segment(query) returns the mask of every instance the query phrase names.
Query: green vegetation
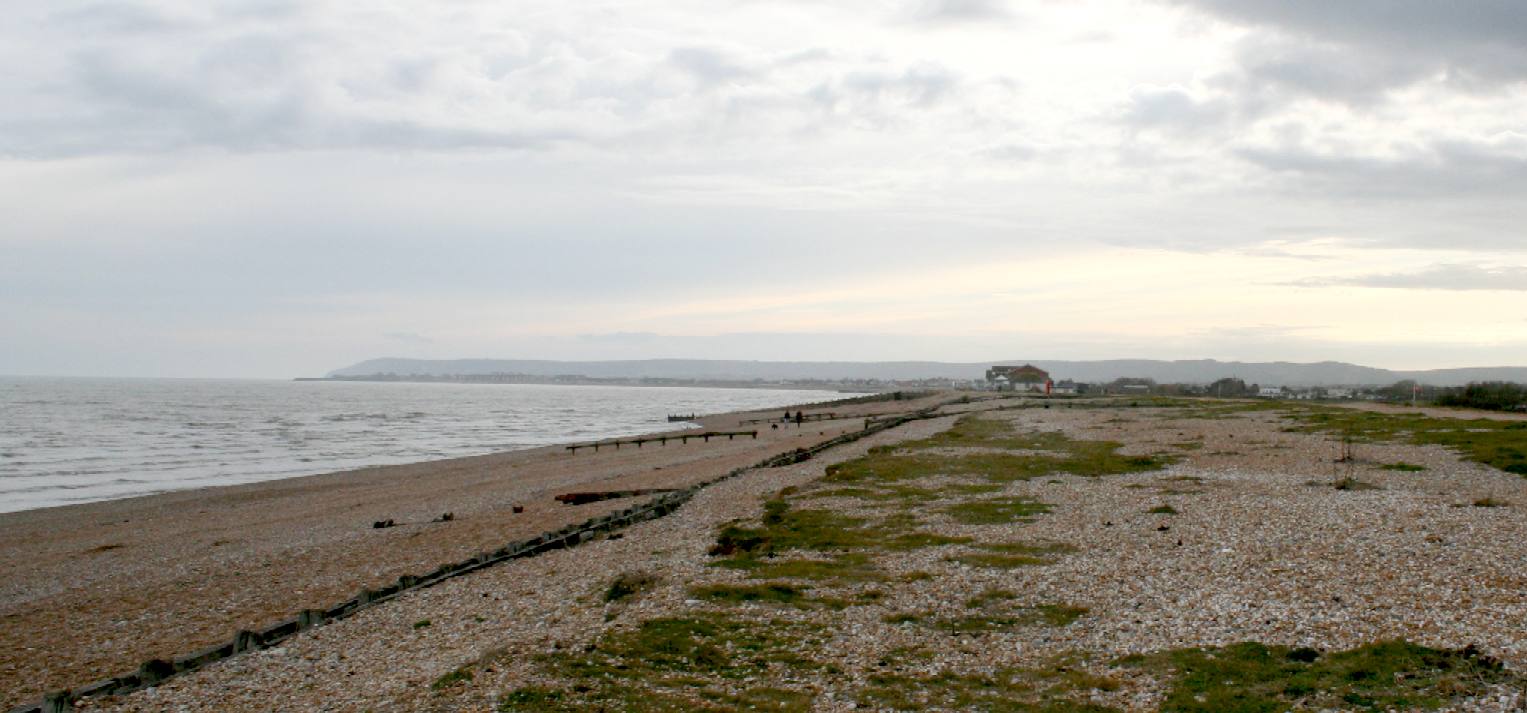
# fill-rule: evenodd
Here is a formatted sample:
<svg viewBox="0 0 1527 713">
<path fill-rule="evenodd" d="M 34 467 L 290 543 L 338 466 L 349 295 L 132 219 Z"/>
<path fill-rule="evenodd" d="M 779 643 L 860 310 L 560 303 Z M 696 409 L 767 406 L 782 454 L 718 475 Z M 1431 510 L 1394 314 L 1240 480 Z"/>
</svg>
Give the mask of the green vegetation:
<svg viewBox="0 0 1527 713">
<path fill-rule="evenodd" d="M 753 602 L 784 604 L 801 608 L 825 607 L 830 609 L 839 610 L 852 606 L 876 603 L 885 595 L 882 590 L 868 590 L 860 592 L 850 598 L 830 596 L 809 596 L 810 588 L 777 582 L 758 584 L 732 585 L 723 584 L 707 585 L 692 588 L 688 591 L 695 598 L 715 603 L 735 604 Z"/>
<path fill-rule="evenodd" d="M 422 629 L 431 626 L 431 620 L 427 619 L 417 621 L 412 624 L 412 629 L 417 630 Z"/>
<path fill-rule="evenodd" d="M 1506 672 L 1498 661 L 1480 655 L 1473 649 L 1439 650 L 1399 641 L 1386 641 L 1325 655 L 1313 650 L 1243 643 L 1216 649 L 1185 649 L 1147 656 L 1132 656 L 1117 662 L 1122 665 L 1146 667 L 1171 684 L 1161 711 L 1188 713 L 1218 713 L 1291 710 L 1296 704 L 1302 709 L 1410 710 L 1439 708 L 1456 697 L 1481 692 L 1490 684 L 1521 678 Z"/>
<path fill-rule="evenodd" d="M 974 635 L 1009 631 L 1022 627 L 1041 625 L 1055 627 L 1067 626 L 1086 613 L 1088 609 L 1063 605 L 1038 605 L 1040 606 L 1005 609 L 1001 614 L 986 614 L 939 617 L 926 614 L 903 613 L 888 615 L 882 621 L 893 624 L 915 624 L 951 635 Z"/>
<path fill-rule="evenodd" d="M 615 624 L 590 645 L 538 656 L 530 683 L 500 698 L 499 711 L 808 711 L 827 699 L 873 710 L 1077 711 L 1095 713 L 1114 710 L 1093 702 L 1098 693 L 1122 689 L 1166 691 L 1165 711 L 1377 710 L 1435 708 L 1495 684 L 1521 685 L 1523 678 L 1471 650 L 1448 651 L 1388 641 L 1334 654 L 1253 643 L 1164 651 L 1105 662 L 1076 653 L 1022 667 L 991 668 L 982 658 L 983 637 L 1047 636 L 1057 627 L 1087 627 L 1086 609 L 1064 603 L 1030 604 L 1017 572 L 1000 576 L 1008 588 L 981 587 L 968 580 L 989 581 L 1000 573 L 967 571 L 950 579 L 959 597 L 938 610 L 894 611 L 885 602 L 917 601 L 894 596 L 894 586 L 927 595 L 923 582 L 956 569 L 938 561 L 1005 569 L 1051 564 L 1075 548 L 1067 544 L 1018 541 L 1017 528 L 1056 507 L 1016 494 L 1015 481 L 1066 474 L 1087 477 L 1154 470 L 1171 461 L 1166 457 L 1119 456 L 1117 443 L 1072 440 L 1059 433 L 1020 434 L 1009 422 L 971 415 L 945 432 L 829 467 L 824 479 L 781 491 L 765 503 L 757 520 L 731 522 L 717 532 L 711 565 L 746 576 L 742 582 L 696 582 L 687 593 L 705 603 L 676 616 Z M 846 607 L 866 607 L 868 618 L 904 627 L 893 640 L 918 643 L 869 652 L 868 666 L 847 677 L 834 666 L 833 633 L 857 618 L 836 613 Z M 1136 399 L 1153 408 L 1171 404 L 1174 417 L 1227 417 L 1240 411 L 1277 410 L 1291 415 L 1298 429 L 1356 431 L 1343 422 L 1299 420 L 1321 409 L 1284 404 Z M 1506 439 L 1525 431 L 1469 431 L 1471 422 L 1455 422 L 1447 439 L 1484 438 L 1500 456 Z M 610 585 L 605 601 L 620 601 L 654 584 L 648 575 L 627 572 Z M 1152 482 L 1155 514 L 1174 514 L 1162 486 L 1192 487 L 1200 479 L 1185 475 Z M 1380 420 L 1359 438 L 1412 438 L 1416 432 Z M 932 522 L 963 524 L 972 537 L 951 537 L 930 532 Z M 897 554 L 943 547 L 917 556 L 927 569 L 893 576 L 914 562 Z M 1372 487 L 1351 478 L 1313 484 L 1346 489 Z M 442 689 L 472 679 L 465 673 L 435 686 Z M 1475 506 L 1505 505 L 1482 497 Z"/>
<path fill-rule="evenodd" d="M 1510 503 L 1490 497 L 1485 497 L 1483 498 L 1477 499 L 1471 504 L 1475 507 L 1491 508 L 1496 507 L 1507 507 Z"/>
<path fill-rule="evenodd" d="M 1527 477 L 1527 421 L 1501 421 L 1485 419 L 1434 418 L 1418 413 L 1378 413 L 1333 407 L 1302 406 L 1288 407 L 1288 416 L 1296 422 L 1290 431 L 1340 434 L 1359 442 L 1390 441 L 1407 442 L 1418 445 L 1440 445 L 1454 450 L 1466 459 Z"/>
<path fill-rule="evenodd" d="M 1340 491 L 1362 491 L 1379 489 L 1378 486 L 1357 479 L 1350 476 L 1345 476 L 1331 484 L 1334 489 Z"/>
<path fill-rule="evenodd" d="M 471 682 L 474 678 L 474 673 L 467 667 L 460 667 L 444 674 L 434 681 L 431 685 L 432 690 L 442 690 L 462 683 Z"/>
<path fill-rule="evenodd" d="M 658 582 L 658 578 L 648 573 L 638 571 L 622 573 L 610 584 L 603 596 L 605 602 L 615 602 L 637 594 L 653 586 Z"/>
<path fill-rule="evenodd" d="M 697 587 L 689 589 L 691 596 L 705 600 L 736 603 L 747 602 L 769 602 L 787 604 L 796 604 L 808 602 L 805 589 L 791 585 L 778 583 L 767 583 L 754 585 L 726 585 L 722 584 Z"/>
<path fill-rule="evenodd" d="M 1116 709 L 1090 703 L 1086 699 L 1092 690 L 1117 690 L 1118 681 L 1093 675 L 1068 665 L 1058 664 L 1043 668 L 1003 668 L 989 674 L 961 675 L 949 672 L 932 675 L 914 675 L 894 672 L 871 675 L 863 688 L 856 692 L 856 700 L 861 706 L 877 710 L 918 711 L 929 709 L 972 711 L 1055 713 L 1111 713 Z"/>
<path fill-rule="evenodd" d="M 713 565 L 748 571 L 750 577 L 766 579 L 829 579 L 863 581 L 877 580 L 882 576 L 867 553 L 874 551 L 902 551 L 970 542 L 968 538 L 948 537 L 918 530 L 919 521 L 903 512 L 875 520 L 851 517 L 823 509 L 792 509 L 786 500 L 767 501 L 760 528 L 733 526 L 724 527 L 710 553 L 714 556 L 727 556 Z M 802 559 L 788 556 L 803 554 L 827 554 L 829 559 Z"/>
<path fill-rule="evenodd" d="M 1031 515 L 1048 513 L 1051 509 L 1051 505 L 1020 497 L 1006 498 L 968 501 L 946 506 L 941 509 L 961 523 L 970 524 L 1004 524 L 1012 522 L 1032 522 Z"/>
<path fill-rule="evenodd" d="M 772 687 L 747 687 L 741 695 L 730 695 L 724 683 L 752 679 L 768 672 L 789 672 L 793 677 L 836 670 L 802 654 L 825 643 L 797 624 L 782 620 L 755 621 L 716 613 L 648 620 L 633 630 L 608 632 L 587 652 L 543 655 L 537 659 L 548 672 L 573 684 L 564 690 L 532 685 L 517 689 L 500 698 L 499 711 L 564 711 L 609 710 L 674 711 L 756 709 L 755 705 L 769 703 L 769 709 L 798 710 L 811 699 L 809 693 Z"/>
<path fill-rule="evenodd" d="M 912 479 L 925 479 L 934 475 L 978 477 L 997 484 L 1063 473 L 1092 477 L 1158 470 L 1173 461 L 1169 456 L 1127 456 L 1116 453 L 1121 444 L 1108 441 L 1077 441 L 1055 432 L 1019 433 L 1006 421 L 966 415 L 950 429 L 929 438 L 892 447 L 874 448 L 864 457 L 829 467 L 823 482 L 836 485 L 849 485 L 888 492 L 888 485 Z M 970 484 L 950 485 L 953 494 L 969 493 Z M 930 450 L 968 448 L 969 452 L 954 454 Z M 908 496 L 924 499 L 931 493 L 921 490 Z M 995 449 L 1020 452 L 994 452 L 990 449 Z"/>
<path fill-rule="evenodd" d="M 988 588 L 976 596 L 969 599 L 965 602 L 966 608 L 977 609 L 987 608 L 995 604 L 1006 602 L 1016 598 L 1016 594 L 1010 591 L 996 588 Z"/>
<path fill-rule="evenodd" d="M 1403 472 L 1418 472 L 1426 470 L 1426 467 L 1401 461 L 1395 463 L 1385 464 L 1380 467 L 1385 470 Z"/>
<path fill-rule="evenodd" d="M 1461 389 L 1445 389 L 1436 400 L 1437 405 L 1504 411 L 1527 409 L 1527 385 L 1508 382 L 1477 382 L 1469 384 Z"/>
</svg>

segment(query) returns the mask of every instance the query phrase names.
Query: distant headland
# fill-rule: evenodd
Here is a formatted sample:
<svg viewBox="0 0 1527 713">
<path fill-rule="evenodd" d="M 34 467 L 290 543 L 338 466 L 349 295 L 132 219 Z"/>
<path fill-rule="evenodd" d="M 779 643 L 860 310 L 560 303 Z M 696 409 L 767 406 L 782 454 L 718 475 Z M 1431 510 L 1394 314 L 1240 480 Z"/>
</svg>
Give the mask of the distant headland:
<svg viewBox="0 0 1527 713">
<path fill-rule="evenodd" d="M 1211 359 L 1166 361 L 1139 359 L 1075 361 L 1030 358 L 973 363 L 919 361 L 852 362 L 848 361 L 778 361 L 667 359 L 587 361 L 503 359 L 464 359 L 440 360 L 379 357 L 329 372 L 323 380 L 370 381 L 443 381 L 497 383 L 547 383 L 826 388 L 875 390 L 884 388 L 927 387 L 963 388 L 985 383 L 986 370 L 995 364 L 1034 364 L 1059 379 L 1097 383 L 1126 379 L 1148 379 L 1156 382 L 1203 385 L 1227 378 L 1274 387 L 1380 386 L 1408 380 L 1431 386 L 1459 386 L 1473 382 L 1500 381 L 1527 382 L 1527 367 L 1479 367 L 1402 371 L 1331 361 L 1313 363 L 1220 361 Z"/>
</svg>

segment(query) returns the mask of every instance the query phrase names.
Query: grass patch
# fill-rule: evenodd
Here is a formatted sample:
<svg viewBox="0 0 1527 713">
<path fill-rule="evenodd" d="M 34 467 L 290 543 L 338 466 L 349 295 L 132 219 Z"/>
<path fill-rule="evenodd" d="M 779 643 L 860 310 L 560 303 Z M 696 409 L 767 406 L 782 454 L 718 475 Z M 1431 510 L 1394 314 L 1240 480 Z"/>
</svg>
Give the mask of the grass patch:
<svg viewBox="0 0 1527 713">
<path fill-rule="evenodd" d="M 1510 506 L 1508 502 L 1496 499 L 1492 497 L 1486 497 L 1477 499 L 1472 502 L 1473 507 L 1489 508 L 1502 507 Z"/>
<path fill-rule="evenodd" d="M 949 429 L 926 439 L 871 449 L 866 456 L 829 467 L 823 482 L 836 485 L 852 485 L 884 489 L 887 484 L 936 474 L 980 476 L 995 484 L 1063 473 L 1087 476 L 1133 473 L 1160 469 L 1174 460 L 1169 455 L 1127 456 L 1116 453 L 1121 444 L 1115 442 L 1073 440 L 1058 432 L 1019 433 L 1009 421 L 966 415 Z M 1026 453 L 1002 453 L 989 450 L 955 455 L 920 451 L 958 447 L 1022 451 Z"/>
<path fill-rule="evenodd" d="M 536 657 L 543 673 L 566 683 L 563 687 L 528 686 L 515 689 L 499 699 L 499 711 L 576 711 L 601 710 L 684 711 L 750 710 L 770 701 L 798 707 L 783 710 L 797 710 L 807 694 L 753 685 L 739 695 L 730 694 L 727 682 L 751 680 L 770 672 L 797 678 L 811 673 L 833 673 L 836 669 L 803 655 L 826 644 L 817 633 L 785 620 L 750 620 L 718 614 L 700 614 L 691 616 L 660 618 L 643 622 L 634 629 L 607 632 L 589 651 L 551 654 Z"/>
<path fill-rule="evenodd" d="M 430 627 L 432 623 L 430 619 L 425 619 L 417 621 L 412 624 L 412 629 L 418 630 Z"/>
<path fill-rule="evenodd" d="M 656 585 L 659 581 L 657 577 L 649 573 L 636 571 L 621 574 L 612 582 L 603 594 L 603 600 L 608 603 L 622 600 L 635 595 Z"/>
<path fill-rule="evenodd" d="M 781 583 L 766 583 L 751 585 L 708 585 L 689 589 L 690 595 L 696 598 L 716 602 L 742 603 L 747 602 L 768 602 L 784 604 L 804 604 L 810 601 L 806 595 L 806 590 L 800 587 Z"/>
<path fill-rule="evenodd" d="M 1408 463 L 1404 461 L 1382 465 L 1381 468 L 1385 470 L 1403 472 L 1418 472 L 1427 470 L 1425 466 Z"/>
<path fill-rule="evenodd" d="M 1151 667 L 1170 683 L 1161 711 L 1191 713 L 1238 711 L 1285 711 L 1297 705 L 1300 709 L 1387 710 L 1436 709 L 1459 697 L 1483 692 L 1489 685 L 1522 677 L 1505 672 L 1500 663 L 1471 649 L 1439 650 L 1400 641 L 1388 641 L 1324 655 L 1313 650 L 1245 643 L 1214 649 L 1187 649 L 1120 660 L 1123 665 Z"/>
<path fill-rule="evenodd" d="M 436 690 L 443 690 L 461 684 L 474 680 L 474 672 L 468 667 L 460 667 L 444 674 L 435 680 L 431 685 L 431 689 Z"/>
<path fill-rule="evenodd" d="M 965 602 L 966 608 L 981 609 L 989 607 L 995 604 L 1006 602 L 1016 598 L 1016 594 L 1010 591 L 996 588 L 989 588 Z"/>
<path fill-rule="evenodd" d="M 728 557 L 713 565 L 745 570 L 754 578 L 843 579 L 866 580 L 878 579 L 879 575 L 868 553 L 874 551 L 900 551 L 967 543 L 969 538 L 943 536 L 918 530 L 918 520 L 907 512 L 873 520 L 853 517 L 823 509 L 795 509 L 786 500 L 767 501 L 760 527 L 753 528 L 734 525 L 723 528 L 709 554 Z M 791 553 L 833 553 L 831 560 L 788 558 Z"/>
<path fill-rule="evenodd" d="M 1335 490 L 1342 491 L 1359 491 L 1378 490 L 1378 486 L 1362 481 L 1350 476 L 1346 476 L 1334 482 L 1332 486 Z"/>
<path fill-rule="evenodd" d="M 867 555 L 860 553 L 844 553 L 829 559 L 813 559 L 782 557 L 771 557 L 761 558 L 746 556 L 717 561 L 711 565 L 745 571 L 750 578 L 853 582 L 868 582 L 883 581 L 885 576 Z"/>
<path fill-rule="evenodd" d="M 1166 514 L 1173 515 L 1179 512 L 1172 506 L 1168 504 L 1162 504 L 1148 510 L 1147 513 L 1152 514 Z"/>
<path fill-rule="evenodd" d="M 1453 450 L 1469 460 L 1527 477 L 1527 422 L 1483 419 L 1461 419 L 1429 417 L 1418 413 L 1377 413 L 1334 407 L 1300 406 L 1285 408 L 1285 414 L 1296 423 L 1290 430 L 1302 432 L 1339 434 L 1359 442 L 1393 441 L 1424 445 L 1440 445 Z"/>
<path fill-rule="evenodd" d="M 1062 627 L 1070 624 L 1088 612 L 1086 608 L 1063 605 L 1043 605 L 1024 607 L 997 607 L 992 605 L 1006 600 L 996 599 L 987 602 L 984 608 L 1001 610 L 979 614 L 945 617 L 913 613 L 896 613 L 882 617 L 884 622 L 892 624 L 914 624 L 952 635 L 975 635 L 1009 631 L 1023 627 L 1037 626 Z"/>
<path fill-rule="evenodd" d="M 1053 713 L 1114 713 L 1117 709 L 1092 703 L 1087 700 L 1093 689 L 1113 690 L 1118 688 L 1118 682 L 1087 674 L 1068 666 L 1059 665 L 1034 669 L 1005 668 L 986 674 L 963 675 L 947 671 L 939 674 L 923 675 L 888 672 L 871 675 L 853 697 L 860 707 L 876 710 L 895 711 L 948 710 Z"/>
<path fill-rule="evenodd" d="M 1044 514 L 1051 511 L 1052 506 L 1031 499 L 1019 497 L 969 501 L 943 507 L 941 510 L 961 523 L 978 525 L 993 524 L 1004 524 L 1014 522 L 1031 522 L 1033 515 Z"/>
</svg>

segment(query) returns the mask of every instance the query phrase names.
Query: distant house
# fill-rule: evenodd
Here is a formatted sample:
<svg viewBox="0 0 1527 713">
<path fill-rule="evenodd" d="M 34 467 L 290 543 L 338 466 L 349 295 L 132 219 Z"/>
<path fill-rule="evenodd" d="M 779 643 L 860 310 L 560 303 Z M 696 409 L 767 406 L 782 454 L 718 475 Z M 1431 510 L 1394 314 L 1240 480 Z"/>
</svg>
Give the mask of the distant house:
<svg viewBox="0 0 1527 713">
<path fill-rule="evenodd" d="M 1052 393 L 1059 395 L 1067 395 L 1079 393 L 1079 387 L 1074 381 L 1067 379 L 1055 383 L 1053 387 Z"/>
<path fill-rule="evenodd" d="M 1010 388 L 1014 390 L 1043 390 L 1044 386 L 1049 380 L 1049 373 L 1030 364 L 1026 364 L 1022 366 L 994 366 L 988 369 L 986 373 L 987 380 L 999 390 L 1004 390 Z"/>
<path fill-rule="evenodd" d="M 1283 395 L 1283 389 L 1280 387 L 1261 387 L 1257 395 L 1264 398 L 1281 398 Z"/>
</svg>

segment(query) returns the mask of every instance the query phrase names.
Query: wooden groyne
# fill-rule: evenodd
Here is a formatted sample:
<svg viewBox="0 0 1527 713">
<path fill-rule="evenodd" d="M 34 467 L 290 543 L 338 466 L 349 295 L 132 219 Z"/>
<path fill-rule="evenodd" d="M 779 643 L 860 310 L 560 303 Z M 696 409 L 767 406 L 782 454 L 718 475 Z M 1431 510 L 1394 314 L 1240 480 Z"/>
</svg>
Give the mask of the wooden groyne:
<svg viewBox="0 0 1527 713">
<path fill-rule="evenodd" d="M 646 443 L 657 442 L 665 446 L 669 440 L 677 440 L 683 443 L 687 443 L 689 439 L 697 438 L 707 442 L 713 437 L 726 436 L 729 441 L 738 436 L 748 436 L 756 439 L 758 431 L 754 430 L 748 431 L 715 431 L 693 434 L 665 435 L 595 442 L 584 444 L 577 444 L 565 446 L 568 451 L 574 453 L 583 448 L 591 448 L 597 452 L 601 447 L 612 446 L 617 449 L 624 445 L 635 445 L 639 448 Z"/>
<path fill-rule="evenodd" d="M 640 489 L 609 491 L 590 491 L 565 493 L 554 496 L 555 500 L 564 504 L 573 505 L 578 505 L 612 499 L 618 499 L 673 492 L 677 489 L 667 488 L 655 489 Z"/>
<path fill-rule="evenodd" d="M 738 425 L 743 425 L 769 423 L 799 423 L 825 421 L 835 420 L 839 417 L 834 413 L 815 413 L 811 414 L 800 414 L 799 416 L 783 417 L 760 418 L 740 420 Z"/>
</svg>

